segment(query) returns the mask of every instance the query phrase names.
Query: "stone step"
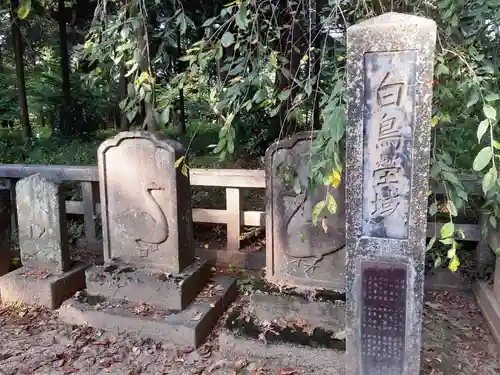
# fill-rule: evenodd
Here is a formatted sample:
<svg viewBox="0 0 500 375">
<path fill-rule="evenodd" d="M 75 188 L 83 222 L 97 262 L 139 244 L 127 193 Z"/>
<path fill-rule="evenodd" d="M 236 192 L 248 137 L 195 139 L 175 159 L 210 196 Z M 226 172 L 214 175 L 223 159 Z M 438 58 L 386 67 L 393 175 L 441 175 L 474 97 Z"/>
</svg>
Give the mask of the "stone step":
<svg viewBox="0 0 500 375">
<path fill-rule="evenodd" d="M 237 291 L 235 279 L 227 276 L 218 276 L 205 287 L 197 297 L 186 309 L 179 312 L 174 312 L 166 310 L 153 309 L 149 305 L 134 303 L 126 300 L 108 299 L 83 293 L 65 302 L 59 310 L 60 319 L 69 324 L 87 325 L 97 328 L 115 332 L 125 332 L 142 337 L 146 337 L 162 341 L 166 347 L 198 347 L 203 344 L 220 317 L 230 304 L 235 299 Z"/>
<path fill-rule="evenodd" d="M 126 299 L 143 302 L 156 308 L 180 311 L 189 305 L 196 297 L 206 283 L 210 272 L 209 267 L 206 261 L 197 260 L 187 267 L 180 274 L 173 275 L 145 268 L 139 268 L 117 262 L 110 263 L 102 266 L 93 266 L 86 271 L 86 284 L 87 293 L 91 295 L 97 295 L 118 300 Z"/>
<path fill-rule="evenodd" d="M 220 350 L 222 355 L 228 358 L 242 356 L 258 360 L 268 360 L 273 366 L 290 367 L 301 367 L 314 369 L 314 374 L 323 374 L 342 375 L 345 367 L 344 359 L 345 349 L 344 333 L 345 305 L 342 301 L 312 301 L 298 295 L 279 295 L 265 294 L 258 291 L 244 297 L 239 304 L 232 307 L 220 336 Z"/>
<path fill-rule="evenodd" d="M 278 319 L 282 319 L 286 321 L 304 322 L 311 327 L 319 327 L 334 332 L 339 332 L 344 329 L 345 321 L 344 301 L 308 301 L 301 297 L 297 296 L 278 296 L 256 292 L 249 296 L 249 301 L 248 310 L 250 315 L 262 321 L 272 321 Z"/>
</svg>

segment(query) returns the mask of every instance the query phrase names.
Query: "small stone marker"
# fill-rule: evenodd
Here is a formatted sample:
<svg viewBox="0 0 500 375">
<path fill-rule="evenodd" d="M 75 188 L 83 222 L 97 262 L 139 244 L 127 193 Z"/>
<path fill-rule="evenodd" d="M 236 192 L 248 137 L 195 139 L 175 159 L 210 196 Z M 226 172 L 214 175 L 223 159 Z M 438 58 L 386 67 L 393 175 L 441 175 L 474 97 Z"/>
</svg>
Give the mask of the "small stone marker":
<svg viewBox="0 0 500 375">
<path fill-rule="evenodd" d="M 189 175 L 183 175 L 181 167 L 175 168 L 176 161 L 185 154 L 185 150 L 180 143 L 169 139 L 160 133 L 132 132 L 122 132 L 102 144 L 98 151 L 98 163 L 100 184 L 105 264 L 89 268 L 86 272 L 86 291 L 65 303 L 60 310 L 60 318 L 70 324 L 87 324 L 97 328 L 119 332 L 126 332 L 163 341 L 165 345 L 172 346 L 178 345 L 196 347 L 201 345 L 227 306 L 236 297 L 236 284 L 233 278 L 225 276 L 217 276 L 208 284 L 210 272 L 207 261 L 195 258 Z M 92 301 L 99 301 L 98 306 Z"/>
<path fill-rule="evenodd" d="M 194 261 L 191 197 L 188 176 L 181 175 L 181 169 L 174 166 L 177 159 L 185 155 L 185 151 L 180 144 L 163 136 L 138 132 L 124 132 L 104 142 L 100 147 L 98 152 L 104 247 L 104 257 L 107 262 L 113 259 L 144 266 L 150 266 L 172 273 L 178 273 Z"/>
<path fill-rule="evenodd" d="M 71 266 L 70 261 L 65 208 L 65 198 L 61 191 L 59 185 L 36 174 L 19 181 L 16 185 L 16 192 L 19 238 L 22 265 L 26 266 L 42 268 L 63 272 L 69 270 Z"/>
<path fill-rule="evenodd" d="M 419 17 L 394 13 L 388 13 L 349 27 L 347 34 L 347 62 L 349 93 L 349 125 L 347 131 L 346 158 L 346 243 L 347 251 L 346 274 L 346 323 L 347 375 L 419 375 L 422 320 L 427 201 L 433 62 L 433 56 L 436 37 L 436 25 L 434 21 Z"/>
<path fill-rule="evenodd" d="M 329 190 L 336 200 L 338 212 L 331 214 L 324 209 L 324 226 L 319 222 L 314 224 L 312 220 L 312 211 L 316 203 L 324 199 L 326 191 L 324 186 L 318 186 L 312 195 L 308 188 L 309 168 L 312 138 L 318 133 L 305 132 L 294 135 L 292 138 L 274 143 L 266 152 L 266 197 L 267 203 L 266 212 L 267 216 L 266 231 L 266 279 L 277 284 L 284 283 L 288 285 L 335 290 L 344 290 L 345 253 L 344 249 L 345 243 L 344 188 L 343 182 L 338 188 Z"/>
<path fill-rule="evenodd" d="M 71 262 L 69 253 L 68 230 L 66 222 L 65 198 L 58 184 L 41 177 L 38 173 L 18 181 L 16 185 L 16 191 L 17 213 L 21 259 L 23 266 L 0 277 L 0 295 L 3 302 L 20 302 L 33 305 L 39 305 L 54 309 L 60 306 L 63 301 L 85 287 L 85 273 L 86 265 L 78 262 Z"/>
<path fill-rule="evenodd" d="M 4 275 L 9 271 L 11 263 L 11 207 L 10 188 L 0 188 L 0 276 Z"/>
</svg>

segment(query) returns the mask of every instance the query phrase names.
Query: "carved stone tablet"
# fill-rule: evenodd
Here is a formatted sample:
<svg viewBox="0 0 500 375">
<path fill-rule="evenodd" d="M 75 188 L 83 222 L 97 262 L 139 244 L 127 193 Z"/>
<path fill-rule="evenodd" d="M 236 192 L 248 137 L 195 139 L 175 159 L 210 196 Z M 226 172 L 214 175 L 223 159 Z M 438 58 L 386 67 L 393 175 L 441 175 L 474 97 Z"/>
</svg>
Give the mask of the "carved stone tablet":
<svg viewBox="0 0 500 375">
<path fill-rule="evenodd" d="M 67 271 L 71 268 L 69 252 L 69 244 L 67 234 L 67 227 L 65 207 L 65 198 L 58 184 L 42 178 L 38 173 L 18 181 L 16 185 L 16 199 L 18 220 L 19 242 L 22 264 L 25 266 L 49 269 L 56 271 Z"/>
<path fill-rule="evenodd" d="M 363 235 L 373 237 L 403 239 L 408 237 L 408 218 L 410 195 L 413 109 L 415 97 L 414 89 L 416 56 L 416 51 L 405 51 L 401 52 L 387 52 L 367 53 L 364 58 L 366 111 L 370 114 L 364 118 L 364 153 L 363 220 Z"/>
<path fill-rule="evenodd" d="M 436 37 L 436 24 L 432 20 L 407 14 L 387 13 L 349 27 L 347 33 L 347 66 L 349 102 L 346 147 L 346 330 L 346 375 L 419 375 L 420 364 L 425 248 L 427 221 L 427 198 L 429 166 L 433 68 Z M 391 321 L 386 319 L 384 308 L 390 310 Z M 381 261 L 391 263 L 391 271 L 385 268 Z M 386 292 L 392 298 L 397 301 L 385 300 Z"/>
<path fill-rule="evenodd" d="M 343 289 L 345 262 L 345 253 L 343 249 L 345 243 L 344 188 L 343 182 L 337 189 L 329 190 L 336 200 L 337 212 L 331 215 L 326 209 L 322 212 L 320 220 L 315 226 L 312 220 L 312 210 L 316 203 L 323 200 L 326 194 L 325 186 L 320 186 L 312 193 L 308 188 L 308 177 L 310 173 L 311 151 L 311 132 L 296 134 L 293 138 L 276 143 L 269 148 L 266 155 L 267 233 L 266 249 L 267 259 L 267 269 L 266 276 L 271 282 L 302 286 L 321 287 L 337 290 Z"/>
<path fill-rule="evenodd" d="M 98 154 L 103 222 L 104 256 L 107 261 L 114 259 L 140 266 L 151 266 L 176 274 L 193 262 L 194 255 L 189 177 L 181 174 L 180 168 L 175 168 L 174 164 L 177 159 L 185 154 L 183 147 L 177 142 L 168 139 L 163 136 L 139 132 L 124 132 L 101 144 Z"/>
<path fill-rule="evenodd" d="M 362 263 L 362 280 L 361 339 L 361 347 L 362 365 L 365 373 L 372 375 L 378 375 L 401 374 L 403 371 L 405 347 L 406 301 L 407 286 L 406 281 L 407 274 L 405 265 L 400 265 L 383 262 L 366 261 Z"/>
</svg>

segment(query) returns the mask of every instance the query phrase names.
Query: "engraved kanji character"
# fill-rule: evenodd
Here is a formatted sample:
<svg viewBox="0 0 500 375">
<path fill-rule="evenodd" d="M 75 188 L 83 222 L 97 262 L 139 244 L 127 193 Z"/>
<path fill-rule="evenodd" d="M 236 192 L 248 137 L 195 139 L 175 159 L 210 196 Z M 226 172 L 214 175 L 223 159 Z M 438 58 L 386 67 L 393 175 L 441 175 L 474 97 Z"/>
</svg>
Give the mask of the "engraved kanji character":
<svg viewBox="0 0 500 375">
<path fill-rule="evenodd" d="M 403 90 L 405 83 L 399 80 L 395 80 L 392 76 L 390 72 L 386 72 L 380 84 L 377 89 L 377 103 L 380 107 L 397 106 L 401 105 Z"/>
<path fill-rule="evenodd" d="M 372 212 L 372 216 L 381 217 L 386 217 L 392 215 L 396 211 L 399 206 L 400 202 L 400 198 L 398 190 L 387 187 L 382 194 L 377 192 L 375 195 L 375 199 L 373 202 L 375 207 Z"/>
<path fill-rule="evenodd" d="M 399 181 L 400 176 L 401 168 L 397 167 L 393 168 L 382 168 L 378 169 L 373 172 L 374 185 L 380 185 L 385 184 L 383 185 L 394 183 L 392 184 L 397 184 Z"/>
</svg>

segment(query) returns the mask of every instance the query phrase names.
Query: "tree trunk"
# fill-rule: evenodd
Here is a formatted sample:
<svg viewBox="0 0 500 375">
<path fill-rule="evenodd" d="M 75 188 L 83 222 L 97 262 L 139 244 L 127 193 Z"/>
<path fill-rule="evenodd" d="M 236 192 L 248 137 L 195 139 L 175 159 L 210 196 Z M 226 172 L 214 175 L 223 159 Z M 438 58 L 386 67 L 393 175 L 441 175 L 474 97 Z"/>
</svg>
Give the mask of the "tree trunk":
<svg viewBox="0 0 500 375">
<path fill-rule="evenodd" d="M 186 132 L 185 106 L 183 87 L 179 91 L 179 117 L 178 130 L 183 136 Z M 180 31 L 177 29 L 178 58 L 182 57 L 181 35 Z M 181 61 L 177 60 L 177 68 L 179 74 L 184 68 L 184 67 Z"/>
<path fill-rule="evenodd" d="M 23 49 L 23 43 L 20 28 L 20 21 L 15 14 L 15 10 L 11 7 L 10 13 L 11 19 L 11 29 L 13 40 L 13 45 L 15 58 L 17 82 L 18 82 L 19 101 L 20 109 L 20 119 L 22 130 L 22 136 L 25 141 L 29 140 L 32 136 L 32 132 L 29 120 L 29 116 L 24 72 Z"/>
<path fill-rule="evenodd" d="M 321 114 L 319 103 L 320 105 L 320 80 L 321 66 L 322 44 L 323 39 L 320 38 L 321 34 L 321 21 L 319 12 L 321 8 L 320 7 L 319 0 L 316 0 L 315 3 L 314 16 L 315 14 L 314 21 L 315 24 L 313 29 L 314 31 L 311 40 L 314 40 L 315 53 L 314 57 L 313 74 L 316 78 L 313 93 L 313 129 L 321 129 L 322 126 L 320 114 Z"/>
<path fill-rule="evenodd" d="M 122 101 L 128 96 L 127 90 L 127 78 L 125 77 L 126 73 L 126 68 L 124 63 L 122 62 L 120 66 L 119 84 L 118 86 L 119 96 L 119 100 Z M 124 111 L 120 110 L 120 131 L 128 131 L 130 126 L 126 115 Z"/>
<path fill-rule="evenodd" d="M 140 54 L 139 68 L 140 72 L 151 72 L 148 49 L 149 38 L 146 38 L 147 34 L 147 17 L 145 20 L 142 15 L 142 27 L 139 28 L 138 33 L 138 47 Z M 151 99 L 149 103 L 144 100 L 144 113 L 145 117 L 142 128 L 150 132 L 156 132 L 158 128 L 154 115 L 155 111 L 155 104 L 154 85 L 152 88 Z M 139 12 L 139 8 L 137 0 L 133 0 L 131 11 L 131 16 L 136 17 Z"/>
<path fill-rule="evenodd" d="M 279 91 L 290 90 L 290 94 L 288 99 L 282 106 L 279 115 L 277 126 L 277 130 L 281 138 L 293 134 L 296 130 L 296 121 L 291 112 L 294 100 L 298 91 L 298 86 L 293 84 L 293 79 L 297 76 L 300 66 L 300 62 L 306 50 L 307 46 L 304 42 L 304 34 L 300 24 L 294 19 L 294 14 L 300 14 L 301 10 L 301 4 L 294 6 L 285 0 L 280 0 L 280 25 L 290 25 L 283 33 L 278 47 L 281 56 L 287 57 L 288 61 L 284 67 L 288 72 L 289 78 L 281 71 L 277 72 L 276 82 Z"/>
<path fill-rule="evenodd" d="M 68 109 L 71 105 L 70 74 L 69 58 L 67 37 L 66 18 L 66 10 L 64 0 L 58 0 L 58 23 L 59 27 L 60 47 L 60 60 L 62 76 L 62 88 L 64 104 Z"/>
</svg>

